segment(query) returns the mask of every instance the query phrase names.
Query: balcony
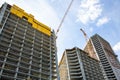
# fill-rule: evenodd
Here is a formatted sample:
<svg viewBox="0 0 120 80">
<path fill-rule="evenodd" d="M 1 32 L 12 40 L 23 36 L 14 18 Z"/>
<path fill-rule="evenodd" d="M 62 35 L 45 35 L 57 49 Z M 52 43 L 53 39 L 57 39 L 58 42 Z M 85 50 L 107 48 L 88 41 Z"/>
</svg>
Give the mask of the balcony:
<svg viewBox="0 0 120 80">
<path fill-rule="evenodd" d="M 21 73 L 23 72 L 18 72 L 17 77 L 18 78 L 20 79 L 18 80 L 26 79 L 28 75 L 29 74 Z"/>
<path fill-rule="evenodd" d="M 33 52 L 40 53 L 41 52 L 41 48 L 34 46 L 33 50 L 35 51 Z"/>
<path fill-rule="evenodd" d="M 49 77 L 46 75 L 42 74 L 41 76 L 41 80 L 49 80 Z"/>
<path fill-rule="evenodd" d="M 46 75 L 47 75 L 47 78 L 50 74 L 50 72 L 47 72 L 43 70 L 41 74 Z"/>
<path fill-rule="evenodd" d="M 36 39 L 41 41 L 42 39 L 41 33 L 39 36 L 39 34 L 35 34 L 35 39 Z"/>
<path fill-rule="evenodd" d="M 34 36 L 33 32 L 34 33 L 33 31 L 29 31 L 29 28 L 26 33 L 26 34 L 30 36 Z"/>
<path fill-rule="evenodd" d="M 42 56 L 43 58 L 50 59 L 50 55 L 42 54 Z"/>
<path fill-rule="evenodd" d="M 57 74 L 56 73 L 52 75 L 53 78 L 57 78 Z"/>
<path fill-rule="evenodd" d="M 82 75 L 78 75 L 80 76 L 71 76 L 71 80 L 83 80 L 83 79 Z"/>
<path fill-rule="evenodd" d="M 67 50 L 67 53 L 70 54 L 76 53 L 76 50 L 74 49 L 70 50 Z"/>
<path fill-rule="evenodd" d="M 25 29 L 21 27 L 17 26 L 16 29 L 16 30 L 20 32 L 25 32 Z M 25 33 L 21 33 L 23 34 Z"/>
<path fill-rule="evenodd" d="M 30 59 L 31 55 L 29 54 L 23 53 L 21 56 L 25 57 L 29 59 Z"/>
<path fill-rule="evenodd" d="M 7 47 L 9 46 L 10 43 L 11 42 L 4 39 L 0 41 L 0 45 Z M 4 40 L 4 41 L 3 42 L 3 40 Z"/>
<path fill-rule="evenodd" d="M 31 78 L 35 79 L 36 80 L 38 80 L 39 76 L 40 78 L 40 73 L 41 72 L 31 71 Z M 38 79 L 36 79 L 36 78 L 37 78 Z"/>
<path fill-rule="evenodd" d="M 20 62 L 20 66 L 28 69 L 28 67 L 31 65 L 29 64 L 24 62 Z"/>
<path fill-rule="evenodd" d="M 78 56 L 68 56 L 67 54 L 68 59 L 72 60 L 77 59 L 78 59 Z"/>
<path fill-rule="evenodd" d="M 31 35 L 26 34 L 25 36 L 27 36 L 25 38 L 33 41 L 33 36 Z"/>
<path fill-rule="evenodd" d="M 27 44 L 24 44 L 23 48 L 24 46 L 24 49 L 29 50 L 33 51 L 32 50 L 32 45 L 28 44 L 30 45 Z"/>
<path fill-rule="evenodd" d="M 15 71 L 17 67 L 9 64 L 5 64 L 4 69 L 9 70 Z"/>
<path fill-rule="evenodd" d="M 66 54 L 70 57 L 77 56 L 77 54 L 75 53 L 68 53 Z"/>
<path fill-rule="evenodd" d="M 6 34 L 12 35 L 13 33 L 14 32 L 6 29 L 3 29 L 3 32 Z"/>
<path fill-rule="evenodd" d="M 0 56 L 6 56 L 7 52 L 2 52 L 4 51 L 0 50 Z"/>
<path fill-rule="evenodd" d="M 70 72 L 81 72 L 80 68 L 76 69 L 70 69 Z"/>
<path fill-rule="evenodd" d="M 28 27 L 21 24 L 20 25 L 18 22 L 17 27 L 19 27 L 25 30 L 25 29 Z"/>
<path fill-rule="evenodd" d="M 24 62 L 29 63 L 30 61 L 30 59 L 23 57 L 21 58 L 21 62 Z"/>
<path fill-rule="evenodd" d="M 70 69 L 80 69 L 80 68 L 79 64 L 78 66 L 69 66 Z"/>
<path fill-rule="evenodd" d="M 19 38 L 18 38 L 14 36 L 13 40 L 12 38 L 13 42 L 18 43 L 21 45 L 22 45 L 23 41 L 22 43 L 23 39 Z"/>
<path fill-rule="evenodd" d="M 105 71 L 108 75 L 109 74 L 113 73 L 112 68 L 111 70 L 107 69 L 105 69 Z"/>
<path fill-rule="evenodd" d="M 43 43 L 50 44 L 50 40 L 48 39 L 49 40 L 43 39 Z"/>
<path fill-rule="evenodd" d="M 51 61 L 48 59 L 43 57 L 42 60 L 43 63 L 47 64 Z"/>
<path fill-rule="evenodd" d="M 20 35 L 18 36 L 23 37 L 24 36 L 24 32 L 22 31 L 20 31 L 16 30 L 15 34 Z"/>
<path fill-rule="evenodd" d="M 28 24 L 28 22 L 22 19 L 21 19 L 17 22 L 20 24 L 24 26 L 27 26 Z"/>
<path fill-rule="evenodd" d="M 9 40 L 11 40 L 11 36 L 13 36 L 5 33 L 2 33 L 1 36 L 2 36 L 1 39 L 4 38 L 5 38 Z"/>
<path fill-rule="evenodd" d="M 27 41 L 29 44 L 33 44 L 33 40 L 31 39 L 26 38 L 24 39 L 26 43 Z"/>
<path fill-rule="evenodd" d="M 5 52 L 7 52 L 8 48 L 4 45 L 1 45 L 0 43 L 0 51 Z"/>
<path fill-rule="evenodd" d="M 10 14 L 9 19 L 9 20 L 14 21 L 15 21 L 19 18 L 17 17 L 12 14 Z"/>
<path fill-rule="evenodd" d="M 20 43 L 12 42 L 11 46 L 13 47 L 13 46 L 18 48 L 19 49 L 20 49 L 22 44 Z"/>
<path fill-rule="evenodd" d="M 68 59 L 69 64 L 70 63 L 73 63 L 78 62 L 78 59 L 72 59 L 74 60 Z"/>
<path fill-rule="evenodd" d="M 32 44 L 28 43 L 30 42 L 25 41 L 24 43 L 24 47 L 31 49 L 33 47 Z"/>
<path fill-rule="evenodd" d="M 47 50 L 42 50 L 42 53 L 48 55 L 50 55 L 50 52 L 46 51 Z"/>
<path fill-rule="evenodd" d="M 73 76 L 78 76 L 83 74 L 80 72 L 73 72 L 75 73 L 71 72 L 70 75 Z"/>
<path fill-rule="evenodd" d="M 43 34 L 43 40 L 49 41 L 50 39 L 51 38 Z"/>
<path fill-rule="evenodd" d="M 21 67 L 19 68 L 19 72 L 27 74 L 29 70 Z M 27 68 L 27 67 L 26 66 L 26 68 Z"/>
<path fill-rule="evenodd" d="M 18 52 L 21 51 L 21 48 L 16 48 L 18 47 L 11 46 L 11 49 Z"/>
<path fill-rule="evenodd" d="M 17 65 L 18 59 L 17 57 L 17 59 L 9 57 L 8 57 L 6 62 L 13 65 Z"/>
<path fill-rule="evenodd" d="M 15 27 L 12 26 L 7 24 L 5 27 L 5 29 L 10 31 L 13 32 Z"/>
<path fill-rule="evenodd" d="M 41 59 L 40 57 L 35 57 L 33 56 L 32 60 L 35 62 L 40 63 Z"/>
<path fill-rule="evenodd" d="M 39 53 L 34 53 L 33 51 L 33 56 L 38 58 L 42 58 L 41 57 L 40 51 Z"/>
<path fill-rule="evenodd" d="M 36 57 L 36 53 L 37 54 L 41 55 L 41 52 L 34 49 L 33 52 L 33 56 L 35 54 Z"/>
<path fill-rule="evenodd" d="M 38 42 L 34 40 L 34 47 L 37 47 L 41 48 L 41 42 L 40 41 Z"/>
<path fill-rule="evenodd" d="M 69 63 L 69 66 L 76 66 L 80 64 L 77 62 L 75 63 Z"/>
<path fill-rule="evenodd" d="M 41 66 L 41 62 L 38 62 L 32 61 L 32 66 L 40 67 Z"/>
<path fill-rule="evenodd" d="M 17 34 L 14 34 L 14 38 L 15 37 L 18 39 L 23 40 L 24 36 L 21 36 Z"/>
<path fill-rule="evenodd" d="M 15 72 L 11 70 L 5 69 L 4 68 L 2 75 L 5 75 L 7 77 L 12 77 L 13 78 L 15 74 Z"/>
<path fill-rule="evenodd" d="M 29 54 L 33 51 L 31 49 L 23 47 L 23 52 L 28 53 L 26 54 L 30 53 Z"/>
<path fill-rule="evenodd" d="M 43 50 L 50 51 L 50 47 L 47 46 L 49 45 L 42 45 Z"/>
<path fill-rule="evenodd" d="M 9 53 L 13 54 L 17 56 L 21 55 L 20 54 L 20 51 L 15 50 L 15 49 L 10 48 L 10 49 Z"/>
<path fill-rule="evenodd" d="M 46 66 L 42 67 L 44 66 L 41 67 L 43 72 L 44 70 L 49 72 L 50 71 L 50 67 L 44 67 Z"/>
<path fill-rule="evenodd" d="M 3 75 L 2 74 L 0 79 L 3 80 L 14 80 L 14 77 Z"/>
<path fill-rule="evenodd" d="M 15 21 L 9 19 L 6 23 L 7 26 L 15 26 L 16 25 Z"/>
</svg>

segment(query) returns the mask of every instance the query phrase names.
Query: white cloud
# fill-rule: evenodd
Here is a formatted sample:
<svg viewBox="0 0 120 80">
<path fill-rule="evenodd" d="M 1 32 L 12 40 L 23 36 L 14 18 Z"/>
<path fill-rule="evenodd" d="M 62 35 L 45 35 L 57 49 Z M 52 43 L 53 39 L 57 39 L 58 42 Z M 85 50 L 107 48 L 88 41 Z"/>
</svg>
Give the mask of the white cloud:
<svg viewBox="0 0 120 80">
<path fill-rule="evenodd" d="M 89 30 L 91 31 L 89 32 L 93 32 L 93 28 L 91 26 Z"/>
<path fill-rule="evenodd" d="M 50 0 L 51 2 L 55 2 L 55 0 Z"/>
<path fill-rule="evenodd" d="M 118 42 L 113 48 L 113 50 L 117 52 L 118 51 L 120 51 L 120 42 Z"/>
<path fill-rule="evenodd" d="M 102 17 L 104 18 L 100 18 L 96 24 L 98 26 L 100 26 L 109 22 L 110 19 L 106 17 Z"/>
<path fill-rule="evenodd" d="M 77 21 L 80 21 L 84 24 L 86 24 L 90 22 L 91 21 L 95 21 L 101 14 L 102 10 L 101 5 L 99 1 L 100 0 L 82 0 L 80 6 L 79 11 L 78 9 L 77 19 L 78 17 Z"/>
</svg>

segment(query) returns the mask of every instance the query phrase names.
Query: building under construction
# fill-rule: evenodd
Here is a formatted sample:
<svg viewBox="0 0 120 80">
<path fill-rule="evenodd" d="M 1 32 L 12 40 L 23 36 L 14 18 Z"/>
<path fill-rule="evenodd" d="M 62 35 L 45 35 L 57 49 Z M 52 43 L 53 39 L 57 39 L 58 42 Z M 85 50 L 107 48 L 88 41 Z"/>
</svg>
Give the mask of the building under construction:
<svg viewBox="0 0 120 80">
<path fill-rule="evenodd" d="M 104 76 L 105 74 L 105 79 L 108 80 L 120 80 L 120 63 L 117 58 L 117 56 L 112 49 L 109 43 L 97 34 L 96 34 L 92 36 L 89 40 L 84 50 L 89 53 L 89 57 L 90 55 L 91 57 L 96 59 L 100 61 L 100 65 L 103 71 Z"/>
<path fill-rule="evenodd" d="M 80 49 L 76 47 L 72 48 L 74 49 L 66 49 L 64 52 L 61 60 L 59 66 L 60 80 L 105 80 L 100 66 L 99 65 L 99 61 L 95 59 L 90 57 L 91 56 L 87 55 L 89 54 Z"/>
<path fill-rule="evenodd" d="M 12 6 L 6 3 L 4 3 L 0 9 L 0 80 L 20 80 L 24 79 L 39 80 L 58 80 L 59 77 L 58 72 L 58 66 L 57 59 L 55 33 L 49 27 L 41 23 L 35 19 L 34 20 L 34 16 L 25 12 L 24 10 L 20 8 L 15 5 Z"/>
</svg>

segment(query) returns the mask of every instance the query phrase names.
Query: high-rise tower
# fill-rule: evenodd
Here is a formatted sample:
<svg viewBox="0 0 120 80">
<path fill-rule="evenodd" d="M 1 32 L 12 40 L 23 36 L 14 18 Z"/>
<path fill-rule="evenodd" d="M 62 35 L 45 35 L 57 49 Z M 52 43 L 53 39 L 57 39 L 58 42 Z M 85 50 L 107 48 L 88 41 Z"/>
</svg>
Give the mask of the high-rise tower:
<svg viewBox="0 0 120 80">
<path fill-rule="evenodd" d="M 99 65 L 99 61 L 95 59 L 90 57 L 91 56 L 87 55 L 89 54 L 80 49 L 76 47 L 72 48 L 74 49 L 66 49 L 64 52 L 61 60 L 59 66 L 60 80 L 105 80 L 101 69 Z"/>
<path fill-rule="evenodd" d="M 28 79 L 39 80 L 58 80 L 59 75 L 58 74 L 58 69 L 57 58 L 56 47 L 55 36 L 54 31 L 53 31 L 47 26 L 41 23 L 35 19 L 33 18 L 35 17 L 30 14 L 26 13 L 23 9 L 20 8 L 15 5 L 12 6 L 6 3 L 4 3 L 0 9 L 0 79 L 3 80 L 20 80 L 30 78 Z"/>
<path fill-rule="evenodd" d="M 117 58 L 117 56 L 112 49 L 109 43 L 97 34 L 96 34 L 90 38 L 89 41 L 86 46 L 84 50 L 89 53 L 89 50 L 86 48 L 89 47 L 92 52 L 92 54 L 89 54 L 90 56 L 94 58 L 99 60 L 100 62 L 100 64 L 103 70 L 103 72 L 105 76 L 106 80 L 120 80 L 120 64 Z"/>
</svg>

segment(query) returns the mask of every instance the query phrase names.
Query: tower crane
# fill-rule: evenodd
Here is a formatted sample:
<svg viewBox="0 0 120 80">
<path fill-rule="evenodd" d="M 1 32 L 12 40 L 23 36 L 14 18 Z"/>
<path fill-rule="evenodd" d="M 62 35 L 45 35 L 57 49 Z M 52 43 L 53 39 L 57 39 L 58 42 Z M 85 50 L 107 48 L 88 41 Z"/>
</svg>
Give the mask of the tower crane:
<svg viewBox="0 0 120 80">
<path fill-rule="evenodd" d="M 87 53 L 88 51 L 89 56 L 93 58 L 98 60 L 96 56 L 96 54 L 94 54 L 93 50 L 92 52 L 92 43 L 91 45 L 92 42 L 90 38 L 89 40 L 89 38 L 83 29 L 82 28 L 80 29 L 83 34 L 85 38 L 87 46 L 86 44 L 86 47 L 87 51 L 84 49 Z"/>
<path fill-rule="evenodd" d="M 57 40 L 57 35 L 65 19 L 69 11 L 74 0 L 71 0 L 71 1 L 66 11 L 65 10 L 65 14 L 64 14 L 62 19 L 57 29 L 56 34 L 56 38 Z"/>
<path fill-rule="evenodd" d="M 88 37 L 84 30 L 82 28 L 80 29 L 83 34 L 85 38 L 87 44 L 89 38 Z"/>
<path fill-rule="evenodd" d="M 86 41 L 86 45 L 89 40 L 88 36 L 87 35 L 83 29 L 81 28 L 80 30 L 83 34 Z M 91 52 L 89 44 L 88 45 L 89 46 L 86 46 L 87 51 L 90 55 L 91 53 Z"/>
</svg>

